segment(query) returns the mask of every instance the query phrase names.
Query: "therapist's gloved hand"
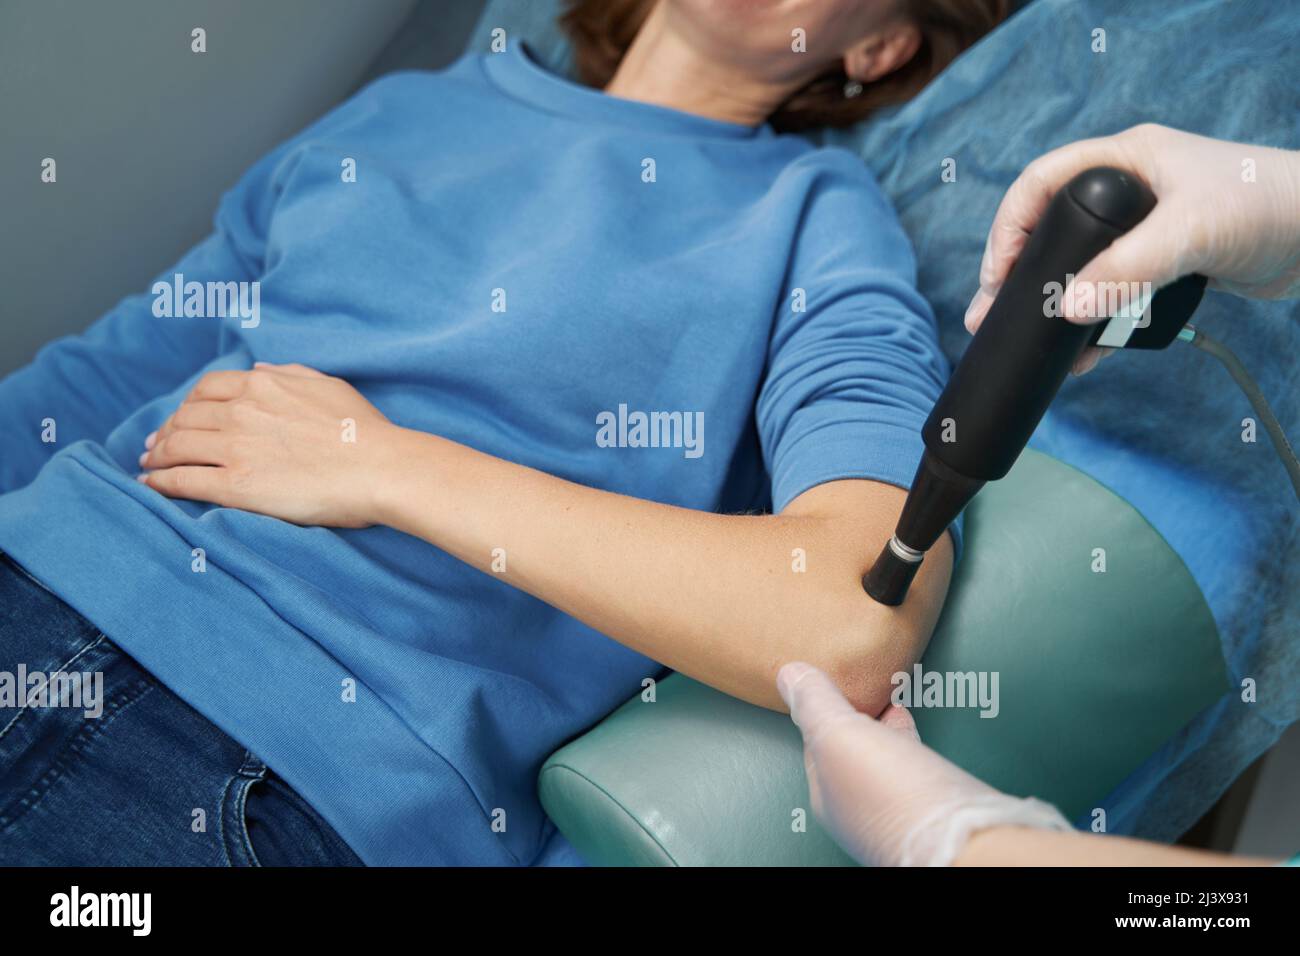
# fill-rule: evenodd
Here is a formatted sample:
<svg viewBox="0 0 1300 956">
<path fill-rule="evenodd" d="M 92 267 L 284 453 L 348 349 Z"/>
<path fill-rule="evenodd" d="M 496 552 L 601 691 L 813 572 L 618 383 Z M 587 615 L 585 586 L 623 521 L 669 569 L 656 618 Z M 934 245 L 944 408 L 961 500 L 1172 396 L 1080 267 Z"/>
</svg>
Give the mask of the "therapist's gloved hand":
<svg viewBox="0 0 1300 956">
<path fill-rule="evenodd" d="M 1113 136 L 1076 142 L 1048 153 L 1028 165 L 1006 193 L 990 230 L 980 270 L 980 287 L 967 310 L 966 327 L 972 333 L 980 326 L 993 300 L 1050 200 L 1076 174 L 1094 166 L 1113 166 L 1134 173 L 1153 190 L 1159 203 L 1148 217 L 1087 264 L 1075 278 L 1077 284 L 1149 282 L 1157 289 L 1190 272 L 1209 276 L 1213 288 L 1255 298 L 1282 298 L 1300 295 L 1300 152 L 1216 140 L 1152 124 L 1143 124 Z M 1081 373 L 1095 365 L 1100 350 L 1088 349 L 1074 370 Z M 1109 317 L 1104 313 L 1073 319 L 1085 324 Z M 1067 292 L 1063 300 L 1068 312 L 1072 297 Z"/>
<path fill-rule="evenodd" d="M 805 763 L 814 813 L 847 852 L 866 865 L 950 865 L 975 831 L 1001 824 L 1068 830 L 1070 825 L 1056 808 L 1037 800 L 1015 798 L 986 785 L 924 745 L 906 708 L 890 706 L 878 720 L 856 711 L 824 673 L 805 663 L 795 662 L 783 666 L 777 676 L 778 688 L 804 738 Z"/>
</svg>

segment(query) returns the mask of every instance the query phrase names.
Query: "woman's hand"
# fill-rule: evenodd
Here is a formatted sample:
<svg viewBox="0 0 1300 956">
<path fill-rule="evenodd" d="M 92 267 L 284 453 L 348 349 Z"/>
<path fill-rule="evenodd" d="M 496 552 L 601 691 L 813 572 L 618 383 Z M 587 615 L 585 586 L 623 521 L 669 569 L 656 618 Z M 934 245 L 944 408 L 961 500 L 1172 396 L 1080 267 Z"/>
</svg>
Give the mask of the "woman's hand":
<svg viewBox="0 0 1300 956">
<path fill-rule="evenodd" d="M 1270 299 L 1300 296 L 1300 152 L 1217 140 L 1146 123 L 1113 136 L 1076 142 L 1047 153 L 1029 165 L 1006 192 L 990 230 L 979 274 L 980 288 L 968 308 L 964 324 L 974 334 L 1053 196 L 1076 174 L 1094 166 L 1114 166 L 1134 174 L 1151 188 L 1159 201 L 1153 213 L 1082 268 L 1074 281 L 1080 287 L 1098 288 L 1101 283 L 1149 282 L 1157 289 L 1193 272 L 1210 277 L 1212 287 L 1247 297 Z M 1108 318 L 1108 313 L 1075 317 L 1067 311 L 1075 298 L 1067 292 L 1062 298 L 1070 319 L 1084 324 Z M 1075 372 L 1090 370 L 1103 352 L 1093 347 L 1082 355 Z"/>
<path fill-rule="evenodd" d="M 148 440 L 139 465 L 148 471 L 138 479 L 168 497 L 198 500 L 273 516 L 298 524 L 361 528 L 375 523 L 375 476 L 398 429 L 348 383 L 304 366 L 259 364 L 251 371 L 216 371 L 203 376 L 173 415 Z"/>
</svg>

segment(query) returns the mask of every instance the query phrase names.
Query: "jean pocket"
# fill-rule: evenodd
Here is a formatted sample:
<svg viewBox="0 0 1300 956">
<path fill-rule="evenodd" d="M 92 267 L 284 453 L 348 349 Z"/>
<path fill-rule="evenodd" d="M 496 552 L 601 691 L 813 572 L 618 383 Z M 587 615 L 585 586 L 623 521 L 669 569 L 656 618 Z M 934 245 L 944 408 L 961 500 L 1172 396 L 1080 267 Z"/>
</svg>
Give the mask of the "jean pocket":
<svg viewBox="0 0 1300 956">
<path fill-rule="evenodd" d="M 363 866 L 362 861 L 305 798 L 251 754 L 247 754 L 244 765 L 229 784 L 223 817 L 227 856 L 232 865 L 279 867 L 319 866 Z"/>
<path fill-rule="evenodd" d="M 247 804 L 250 792 L 263 781 L 268 771 L 266 766 L 252 752 L 246 752 L 241 766 L 226 784 L 221 809 L 221 837 L 227 864 L 233 867 L 258 867 L 262 865 L 254 849 L 248 825 Z"/>
</svg>

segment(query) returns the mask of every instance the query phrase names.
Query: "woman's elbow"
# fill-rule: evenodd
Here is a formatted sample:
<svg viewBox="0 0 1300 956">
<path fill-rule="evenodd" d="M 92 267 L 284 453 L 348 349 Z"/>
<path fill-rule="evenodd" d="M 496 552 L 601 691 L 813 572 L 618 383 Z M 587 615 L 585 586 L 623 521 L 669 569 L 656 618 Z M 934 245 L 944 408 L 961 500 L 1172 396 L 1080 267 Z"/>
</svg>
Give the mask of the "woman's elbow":
<svg viewBox="0 0 1300 956">
<path fill-rule="evenodd" d="M 939 616 L 947 586 L 947 576 L 944 572 L 941 580 L 913 590 L 904 604 L 896 608 L 881 606 L 862 594 L 862 601 L 854 601 L 848 622 L 837 628 L 837 636 L 829 642 L 824 652 L 827 659 L 824 669 L 857 710 L 876 716 L 887 708 L 899 673 L 908 673 L 924 652 Z"/>
<path fill-rule="evenodd" d="M 876 717 L 889 706 L 897 674 L 908 672 L 924 650 L 924 641 L 905 639 L 881 640 L 879 633 L 874 639 L 864 640 L 858 635 L 844 638 L 824 669 L 846 698 L 859 711 Z"/>
</svg>

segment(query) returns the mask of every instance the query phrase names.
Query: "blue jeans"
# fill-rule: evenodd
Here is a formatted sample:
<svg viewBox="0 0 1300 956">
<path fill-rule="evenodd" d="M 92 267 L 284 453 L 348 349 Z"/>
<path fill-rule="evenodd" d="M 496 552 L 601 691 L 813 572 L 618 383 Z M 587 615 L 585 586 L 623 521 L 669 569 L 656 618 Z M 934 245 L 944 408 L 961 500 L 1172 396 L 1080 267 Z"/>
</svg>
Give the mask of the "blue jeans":
<svg viewBox="0 0 1300 956">
<path fill-rule="evenodd" d="M 0 682 L 9 680 L 9 695 L 0 684 L 0 865 L 199 866 L 361 865 L 360 859 L 306 802 L 248 751 L 155 680 L 84 618 L 0 553 Z M 90 675 L 72 683 L 54 675 Z M 13 693 L 22 667 L 28 679 Z"/>
</svg>

